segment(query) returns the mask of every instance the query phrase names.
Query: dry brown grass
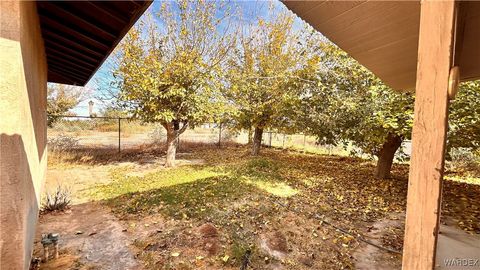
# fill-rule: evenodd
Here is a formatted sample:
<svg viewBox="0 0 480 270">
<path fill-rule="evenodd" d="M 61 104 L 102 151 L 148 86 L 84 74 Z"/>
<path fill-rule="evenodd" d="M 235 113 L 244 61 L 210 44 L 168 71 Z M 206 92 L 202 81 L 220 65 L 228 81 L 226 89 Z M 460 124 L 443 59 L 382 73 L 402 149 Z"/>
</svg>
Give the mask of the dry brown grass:
<svg viewBox="0 0 480 270">
<path fill-rule="evenodd" d="M 141 144 L 121 150 L 119 153 L 118 148 L 110 147 L 88 146 L 80 146 L 72 149 L 57 151 L 49 151 L 48 158 L 48 166 L 59 166 L 80 165 L 104 165 L 122 162 L 133 162 L 142 163 L 146 156 L 163 156 L 166 152 L 166 144 Z M 185 141 L 181 141 L 176 153 L 191 153 L 199 150 L 216 148 L 219 146 L 213 143 Z M 233 142 L 222 142 L 222 147 L 229 147 L 240 146 L 240 144 Z"/>
</svg>

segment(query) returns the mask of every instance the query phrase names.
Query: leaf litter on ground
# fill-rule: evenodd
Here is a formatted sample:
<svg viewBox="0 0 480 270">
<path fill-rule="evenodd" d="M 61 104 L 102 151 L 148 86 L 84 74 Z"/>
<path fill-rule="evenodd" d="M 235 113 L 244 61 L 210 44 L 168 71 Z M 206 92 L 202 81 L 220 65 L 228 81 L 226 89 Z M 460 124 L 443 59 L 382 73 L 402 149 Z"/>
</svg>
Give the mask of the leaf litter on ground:
<svg viewBox="0 0 480 270">
<path fill-rule="evenodd" d="M 408 168 L 404 165 L 394 165 L 391 179 L 377 179 L 373 178 L 374 164 L 370 161 L 357 158 L 317 155 L 271 149 L 264 149 L 261 157 L 250 157 L 246 148 L 230 147 L 221 149 L 202 149 L 192 154 L 192 158 L 205 160 L 203 165 L 182 166 L 174 169 L 160 169 L 140 177 L 128 175 L 128 168 L 115 169 L 111 172 L 112 182 L 95 187 L 93 197 L 104 200 L 114 213 L 129 224 L 147 222 L 156 226 L 140 226 L 128 227 L 131 232 L 140 236 L 135 245 L 147 269 L 239 269 L 247 251 L 249 256 L 248 264 L 254 269 L 269 269 L 281 266 L 285 269 L 352 269 L 356 266 L 353 254 L 360 243 L 354 236 L 366 235 L 376 221 L 405 214 Z M 446 181 L 444 188 L 443 215 L 455 221 L 456 226 L 470 233 L 480 233 L 480 186 L 450 181 Z M 388 229 L 377 244 L 396 250 L 402 250 L 403 222 L 399 219 L 398 226 Z M 265 247 L 264 242 L 274 241 L 271 235 L 280 235 L 286 239 L 287 250 L 277 253 Z M 218 236 L 207 238 L 198 233 L 198 228 L 207 223 L 213 224 L 218 231 Z M 322 224 L 322 219 L 339 226 L 349 234 Z M 400 265 L 401 256 L 387 256 L 395 264 Z"/>
</svg>

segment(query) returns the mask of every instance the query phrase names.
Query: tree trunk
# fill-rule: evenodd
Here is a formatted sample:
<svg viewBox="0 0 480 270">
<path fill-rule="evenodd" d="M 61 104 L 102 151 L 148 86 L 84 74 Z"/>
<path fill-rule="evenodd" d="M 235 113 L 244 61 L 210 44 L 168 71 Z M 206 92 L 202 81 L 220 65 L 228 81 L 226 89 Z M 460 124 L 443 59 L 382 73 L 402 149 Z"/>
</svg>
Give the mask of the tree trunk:
<svg viewBox="0 0 480 270">
<path fill-rule="evenodd" d="M 175 165 L 176 150 L 178 141 L 177 139 L 176 132 L 177 131 L 173 130 L 168 131 L 167 129 L 167 149 L 165 167 L 174 167 Z"/>
<path fill-rule="evenodd" d="M 178 146 L 179 138 L 180 134 L 181 134 L 185 131 L 188 126 L 188 122 L 184 122 L 183 126 L 180 129 L 180 122 L 176 120 L 173 120 L 173 121 L 169 123 L 165 123 L 164 126 L 167 132 L 167 149 L 165 167 L 175 167 L 176 151 Z"/>
<path fill-rule="evenodd" d="M 248 140 L 247 144 L 251 144 L 252 142 L 252 130 L 250 127 L 248 130 Z"/>
<path fill-rule="evenodd" d="M 263 128 L 255 127 L 253 142 L 252 149 L 252 154 L 253 156 L 257 156 L 259 154 L 261 145 L 263 132 Z"/>
<path fill-rule="evenodd" d="M 395 134 L 389 133 L 386 140 L 378 154 L 378 160 L 375 173 L 375 177 L 381 179 L 390 178 L 391 167 L 392 167 L 394 156 L 396 152 L 401 145 L 402 141 L 401 137 Z"/>
</svg>

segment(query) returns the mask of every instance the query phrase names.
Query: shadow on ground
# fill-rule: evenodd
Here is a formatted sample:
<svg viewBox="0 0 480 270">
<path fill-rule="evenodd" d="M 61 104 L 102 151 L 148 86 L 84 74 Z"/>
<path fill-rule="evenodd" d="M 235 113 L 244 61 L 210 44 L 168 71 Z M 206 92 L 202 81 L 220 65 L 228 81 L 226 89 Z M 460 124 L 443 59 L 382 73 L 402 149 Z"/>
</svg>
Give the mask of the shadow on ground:
<svg viewBox="0 0 480 270">
<path fill-rule="evenodd" d="M 109 209 L 108 214 L 120 224 L 122 234 L 126 236 L 135 257 L 148 269 L 237 269 L 246 261 L 253 269 L 345 269 L 359 267 L 368 254 L 383 269 L 399 269 L 401 256 L 377 249 L 363 251 L 366 245 L 351 235 L 361 235 L 372 238 L 375 243 L 400 251 L 402 247 L 408 166 L 394 165 L 393 179 L 375 179 L 372 175 L 374 168 L 372 162 L 360 159 L 344 157 L 311 155 L 294 152 L 265 149 L 261 157 L 249 157 L 246 149 L 239 147 L 229 147 L 221 150 L 208 148 L 198 149 L 185 157 L 189 160 L 202 160 L 202 164 L 182 166 L 174 169 L 159 169 L 140 174 L 131 172 L 131 167 L 115 167 L 109 174 L 109 181 L 91 187 L 90 191 L 102 209 Z M 480 215 L 480 186 L 446 181 L 444 188 L 443 214 L 456 226 L 472 234 L 479 233 Z M 205 235 L 201 230 L 206 226 L 216 233 Z M 327 224 L 342 228 L 349 233 L 342 232 Z"/>
<path fill-rule="evenodd" d="M 99 203 L 85 203 L 83 204 L 75 205 L 65 212 L 57 212 L 41 215 L 37 226 L 34 257 L 42 257 L 43 249 L 40 242 L 42 234 L 51 233 L 60 233 L 60 239 L 59 243 L 60 249 L 60 258 L 55 260 L 51 259 L 48 263 L 42 263 L 40 269 L 138 269 L 141 264 L 136 260 L 134 255 L 129 247 L 132 241 L 129 235 L 125 233 L 123 226 L 108 208 Z"/>
</svg>

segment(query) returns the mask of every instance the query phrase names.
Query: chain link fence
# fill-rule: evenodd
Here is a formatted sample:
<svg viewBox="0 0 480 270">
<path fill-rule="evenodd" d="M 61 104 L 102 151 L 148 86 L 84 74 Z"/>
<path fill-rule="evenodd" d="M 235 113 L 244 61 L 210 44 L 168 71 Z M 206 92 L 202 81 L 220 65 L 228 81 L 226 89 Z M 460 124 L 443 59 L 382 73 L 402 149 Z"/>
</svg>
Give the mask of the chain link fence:
<svg viewBox="0 0 480 270">
<path fill-rule="evenodd" d="M 339 146 L 327 145 L 318 145 L 317 142 L 316 137 L 304 134 L 290 134 L 272 131 L 264 132 L 262 139 L 262 144 L 266 146 L 277 148 L 288 149 L 302 150 L 303 151 L 322 154 L 333 154 L 348 155 L 347 150 Z"/>
<path fill-rule="evenodd" d="M 143 123 L 135 119 L 116 117 L 86 116 L 48 116 L 55 121 L 50 121 L 47 133 L 48 143 L 51 150 L 59 149 L 92 148 L 103 148 L 116 149 L 120 152 L 124 150 L 133 149 L 140 146 L 152 144 L 161 145 L 166 143 L 166 130 L 159 124 Z M 232 130 L 217 123 L 206 123 L 187 130 L 179 136 L 179 149 L 182 149 L 182 144 L 188 143 L 200 143 L 220 146 L 227 143 L 247 144 L 252 135 L 247 132 L 239 132 Z M 341 147 L 317 145 L 315 137 L 302 134 L 288 134 L 272 131 L 267 131 L 263 133 L 262 144 L 270 147 L 301 150 L 315 153 L 348 155 L 348 149 Z"/>
<path fill-rule="evenodd" d="M 119 152 L 126 149 L 135 148 L 142 145 L 151 144 L 161 144 L 166 143 L 166 130 L 159 124 L 154 124 L 142 123 L 137 120 L 125 118 L 86 116 L 49 116 L 50 118 L 54 117 L 55 121 L 50 122 L 47 132 L 47 136 L 50 149 L 60 148 L 65 149 L 78 147 L 101 148 L 116 148 Z M 197 126 L 193 129 L 188 129 L 179 137 L 179 145 L 186 141 L 196 143 L 215 144 L 220 145 L 224 142 L 232 142 L 243 143 L 241 134 L 236 134 L 225 128 L 222 129 L 220 125 L 215 123 L 208 123 Z"/>
</svg>

